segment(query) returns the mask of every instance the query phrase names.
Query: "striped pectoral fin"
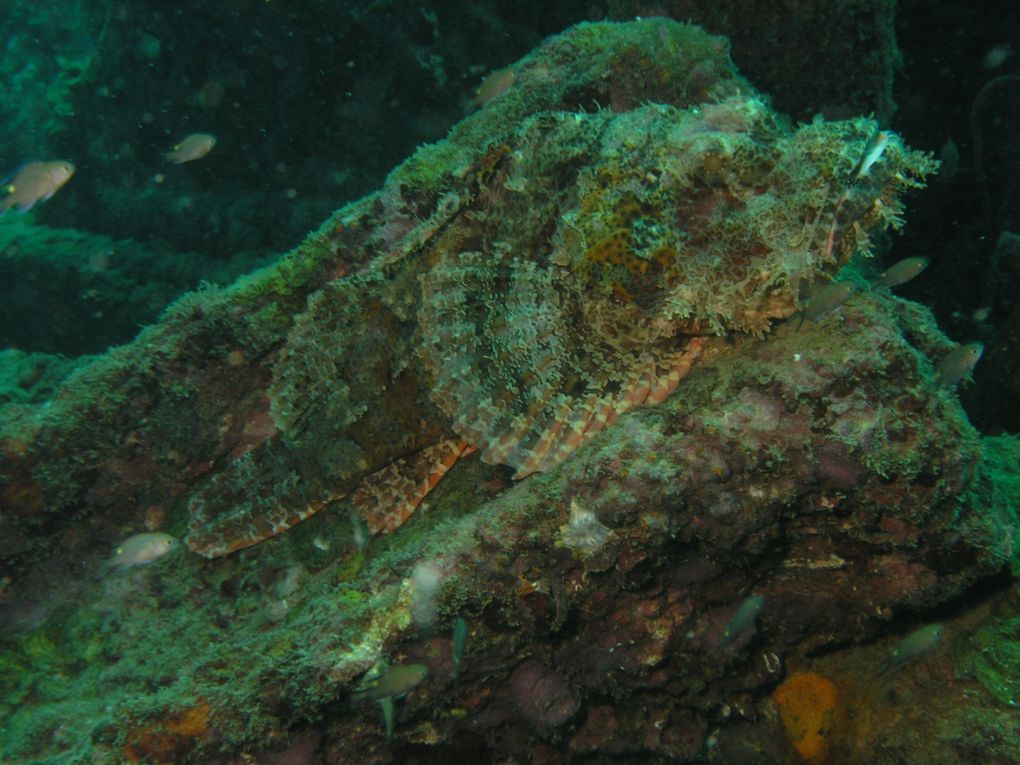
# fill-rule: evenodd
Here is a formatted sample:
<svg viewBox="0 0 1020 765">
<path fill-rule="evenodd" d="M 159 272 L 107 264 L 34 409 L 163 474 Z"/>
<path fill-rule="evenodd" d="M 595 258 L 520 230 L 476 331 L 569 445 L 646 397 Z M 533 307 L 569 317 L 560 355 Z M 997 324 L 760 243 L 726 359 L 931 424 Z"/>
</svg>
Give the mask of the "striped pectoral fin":
<svg viewBox="0 0 1020 765">
<path fill-rule="evenodd" d="M 188 502 L 188 508 L 191 519 L 186 544 L 193 552 L 208 558 L 217 558 L 251 546 L 282 533 L 317 513 L 346 494 L 351 489 L 351 481 L 338 481 L 332 486 L 322 486 L 291 468 L 292 462 L 281 458 L 289 455 L 274 449 L 275 445 L 268 442 L 239 456 L 194 491 Z"/>
<path fill-rule="evenodd" d="M 259 513 L 235 513 L 214 522 L 204 523 L 193 521 L 186 541 L 189 548 L 194 552 L 207 558 L 221 557 L 251 546 L 277 535 L 314 515 L 328 505 L 342 498 L 343 494 L 295 508 L 281 505 L 274 509 Z"/>
<path fill-rule="evenodd" d="M 694 362 L 700 356 L 704 340 L 699 337 L 693 337 L 681 352 L 673 355 L 668 361 L 668 368 L 665 374 L 658 375 L 655 383 L 648 394 L 647 403 L 654 404 L 662 402 L 671 395 L 678 385 L 681 379 L 688 374 Z"/>
<path fill-rule="evenodd" d="M 532 448 L 517 461 L 517 470 L 514 475 L 514 479 L 521 479 L 540 469 L 549 454 L 563 438 L 562 434 L 564 427 L 568 425 L 572 412 L 571 403 L 567 400 L 562 400 L 557 407 L 551 424 L 544 429 Z"/>
<path fill-rule="evenodd" d="M 371 533 L 389 534 L 407 521 L 428 494 L 460 458 L 474 451 L 474 447 L 460 439 L 447 439 L 393 462 L 362 480 L 352 497 L 357 512 L 365 522 Z"/>
<path fill-rule="evenodd" d="M 593 394 L 582 400 L 560 407 L 552 424 L 526 459 L 519 463 L 515 479 L 523 478 L 533 472 L 551 469 L 559 464 L 584 442 L 612 425 L 619 416 L 644 404 L 660 404 L 672 393 L 700 354 L 703 342 L 700 338 L 692 338 L 684 349 L 663 359 L 636 366 L 615 396 Z"/>
</svg>

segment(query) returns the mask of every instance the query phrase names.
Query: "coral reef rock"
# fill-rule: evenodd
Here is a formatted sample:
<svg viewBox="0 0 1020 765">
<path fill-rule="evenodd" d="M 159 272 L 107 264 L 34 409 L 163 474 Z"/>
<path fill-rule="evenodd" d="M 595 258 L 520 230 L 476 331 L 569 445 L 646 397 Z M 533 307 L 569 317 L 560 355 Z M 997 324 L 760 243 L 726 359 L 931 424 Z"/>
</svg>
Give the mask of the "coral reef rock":
<svg viewBox="0 0 1020 765">
<path fill-rule="evenodd" d="M 933 385 L 933 363 L 949 346 L 923 308 L 881 293 L 856 293 L 838 311 L 798 325 L 802 292 L 830 279 L 880 231 L 900 225 L 900 197 L 935 165 L 865 118 L 790 127 L 733 69 L 725 40 L 666 20 L 624 24 L 582 24 L 550 39 L 516 65 L 511 87 L 392 172 L 382 190 L 342 209 L 286 258 L 227 287 L 187 295 L 133 342 L 79 366 L 46 404 L 7 404 L 1 427 L 4 636 L 1 754 L 22 763 L 58 753 L 68 762 L 172 761 L 292 747 L 291 733 L 317 743 L 326 762 L 565 759 L 572 750 L 600 758 L 700 760 L 731 740 L 786 742 L 768 697 L 792 658 L 879 635 L 888 621 L 960 596 L 971 583 L 1002 571 L 1012 553 L 1015 502 L 982 465 L 998 443 L 981 441 L 952 394 Z M 143 567 L 88 579 L 118 539 L 147 529 L 186 538 L 187 546 Z M 422 665 L 421 683 L 368 703 L 350 703 L 366 672 Z M 762 597 L 760 613 L 723 641 L 727 625 L 751 593 Z M 455 658 L 451 637 L 457 618 L 469 626 Z"/>
</svg>

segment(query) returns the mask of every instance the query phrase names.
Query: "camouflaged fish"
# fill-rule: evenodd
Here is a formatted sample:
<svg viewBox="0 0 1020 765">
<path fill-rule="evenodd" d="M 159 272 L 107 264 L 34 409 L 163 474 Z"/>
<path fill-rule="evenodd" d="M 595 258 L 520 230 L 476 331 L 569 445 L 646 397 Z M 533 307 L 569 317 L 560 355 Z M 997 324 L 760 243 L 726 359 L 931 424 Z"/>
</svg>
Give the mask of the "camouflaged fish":
<svg viewBox="0 0 1020 765">
<path fill-rule="evenodd" d="M 153 509 L 172 513 L 180 504 L 191 516 L 187 546 L 212 558 L 259 543 L 345 498 L 342 513 L 356 513 L 371 533 L 388 533 L 405 521 L 442 476 L 473 451 L 481 461 L 509 466 L 518 479 L 556 467 L 627 412 L 683 393 L 683 379 L 718 336 L 737 331 L 759 336 L 800 309 L 801 287 L 828 281 L 853 252 L 868 249 L 869 234 L 900 223 L 900 195 L 936 164 L 866 118 L 790 128 L 734 70 L 725 41 L 692 27 L 654 19 L 623 24 L 581 24 L 551 39 L 513 66 L 514 85 L 453 128 L 446 140 L 420 149 L 390 175 L 380 192 L 346 206 L 288 257 L 231 285 L 185 296 L 133 343 L 80 368 L 45 408 L 19 408 L 0 424 L 0 503 L 17 522 L 53 528 L 88 511 L 127 525 Z"/>
<path fill-rule="evenodd" d="M 797 312 L 799 286 L 831 272 L 866 243 L 869 230 L 899 223 L 897 194 L 932 166 L 925 156 L 907 151 L 893 133 L 884 133 L 883 153 L 859 173 L 877 128 L 868 120 L 812 124 L 792 132 L 754 95 L 739 93 L 688 109 L 652 103 L 621 113 L 539 113 L 484 151 L 404 249 L 389 253 L 357 274 L 331 282 L 312 298 L 277 360 L 268 394 L 279 437 L 226 467 L 191 499 L 190 549 L 213 558 L 277 534 L 350 492 L 373 532 L 396 529 L 455 460 L 476 449 L 484 462 L 512 466 L 516 479 L 553 468 L 628 410 L 661 402 L 675 391 L 710 336 L 737 331 L 762 335 L 777 320 Z M 400 406 L 390 394 L 368 402 L 364 391 L 401 388 L 414 400 L 423 389 L 431 406 L 422 424 L 443 429 L 441 437 L 388 462 L 362 457 L 370 437 L 360 432 L 367 409 Z M 517 87 L 527 86 L 527 67 L 522 67 Z M 313 466 L 294 458 L 309 453 Z"/>
</svg>

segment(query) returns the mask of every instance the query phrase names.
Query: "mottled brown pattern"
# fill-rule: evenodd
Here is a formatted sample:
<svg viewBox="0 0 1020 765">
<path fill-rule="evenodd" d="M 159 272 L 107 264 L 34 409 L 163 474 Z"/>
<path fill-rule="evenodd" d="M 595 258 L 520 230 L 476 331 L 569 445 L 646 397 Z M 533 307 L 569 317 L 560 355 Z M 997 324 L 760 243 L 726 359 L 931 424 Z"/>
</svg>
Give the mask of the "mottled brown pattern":
<svg viewBox="0 0 1020 765">
<path fill-rule="evenodd" d="M 538 114 L 482 153 L 406 242 L 357 274 L 332 282 L 313 297 L 278 356 L 269 393 L 280 438 L 230 465 L 192 498 L 191 548 L 206 555 L 224 554 L 287 527 L 352 490 L 362 478 L 453 433 L 480 452 L 482 461 L 515 467 L 517 479 L 557 466 L 578 447 L 634 407 L 661 402 L 676 389 L 702 350 L 705 335 L 739 331 L 763 335 L 774 321 L 798 311 L 800 287 L 830 276 L 877 226 L 899 224 L 896 194 L 929 168 L 926 157 L 906 151 L 895 136 L 866 177 L 855 171 L 876 130 L 869 120 L 806 126 L 792 133 L 753 95 L 734 95 L 696 109 L 646 105 L 624 114 Z M 414 480 L 404 492 L 382 491 L 391 507 L 361 508 L 367 518 L 405 518 L 422 498 Z M 272 468 L 238 484 L 248 456 L 291 469 L 283 476 Z M 443 429 L 427 442 L 421 424 L 435 422 Z M 436 407 L 416 425 L 424 396 Z M 212 506 L 231 506 L 231 513 L 210 513 Z"/>
<path fill-rule="evenodd" d="M 724 41 L 694 28 L 653 19 L 631 25 L 581 25 L 547 42 L 516 65 L 513 86 L 451 130 L 448 139 L 420 149 L 390 175 L 381 191 L 346 207 L 285 259 L 226 288 L 187 295 L 134 343 L 104 356 L 74 376 L 46 408 L 20 410 L 0 428 L 1 499 L 18 528 L 45 527 L 56 537 L 61 526 L 84 514 L 128 527 L 154 507 L 174 523 L 182 510 L 190 517 L 189 547 L 211 558 L 254 544 L 349 496 L 367 477 L 449 438 L 466 441 L 487 461 L 512 466 L 518 477 L 553 468 L 629 409 L 683 393 L 682 379 L 713 336 L 742 331 L 760 336 L 799 308 L 801 287 L 829 279 L 854 251 L 867 250 L 869 234 L 899 224 L 899 194 L 933 166 L 929 158 L 906 149 L 894 134 L 866 174 L 858 172 L 877 128 L 866 118 L 792 128 L 735 72 Z M 29 538 L 6 535 L 24 552 Z"/>
</svg>

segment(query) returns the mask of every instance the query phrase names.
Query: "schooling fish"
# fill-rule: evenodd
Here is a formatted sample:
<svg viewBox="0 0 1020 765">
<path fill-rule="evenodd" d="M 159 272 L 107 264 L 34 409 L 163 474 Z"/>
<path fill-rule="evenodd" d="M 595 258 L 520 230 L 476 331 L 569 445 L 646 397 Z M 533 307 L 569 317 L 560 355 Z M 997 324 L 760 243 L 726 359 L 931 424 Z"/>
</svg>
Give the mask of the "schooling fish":
<svg viewBox="0 0 1020 765">
<path fill-rule="evenodd" d="M 130 537 L 120 544 L 106 563 L 104 569 L 101 574 L 107 571 L 121 571 L 128 568 L 149 564 L 180 546 L 178 540 L 169 534 L 158 532 L 156 533 L 142 533 Z"/>
<path fill-rule="evenodd" d="M 75 165 L 66 161 L 55 161 L 41 162 L 37 161 L 25 164 L 2 181 L 2 190 L 8 195 L 0 201 L 0 216 L 13 207 L 19 212 L 26 212 L 39 202 L 49 200 L 71 177 L 75 171 Z"/>
<path fill-rule="evenodd" d="M 889 658 L 882 662 L 877 669 L 877 674 L 881 675 L 931 651 L 940 642 L 943 632 L 942 625 L 934 624 L 919 629 L 907 636 L 892 653 Z"/>
<path fill-rule="evenodd" d="M 930 262 L 928 258 L 922 257 L 910 257 L 896 263 L 881 273 L 872 283 L 872 288 L 891 288 L 906 283 L 914 278 L 927 268 Z"/>
<path fill-rule="evenodd" d="M 164 155 L 165 160 L 174 163 L 179 164 L 197 160 L 202 158 L 208 154 L 216 144 L 216 138 L 210 134 L 204 133 L 195 133 L 187 136 L 174 146 L 172 150 Z"/>
<path fill-rule="evenodd" d="M 936 388 L 952 388 L 973 369 L 983 354 L 984 346 L 980 341 L 959 346 L 942 358 L 936 369 Z"/>
</svg>

